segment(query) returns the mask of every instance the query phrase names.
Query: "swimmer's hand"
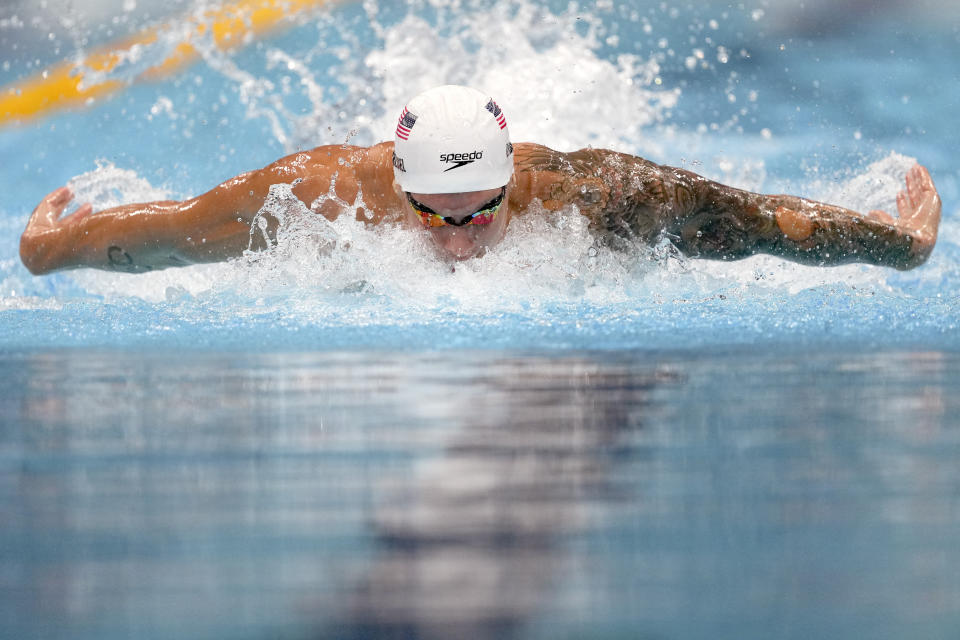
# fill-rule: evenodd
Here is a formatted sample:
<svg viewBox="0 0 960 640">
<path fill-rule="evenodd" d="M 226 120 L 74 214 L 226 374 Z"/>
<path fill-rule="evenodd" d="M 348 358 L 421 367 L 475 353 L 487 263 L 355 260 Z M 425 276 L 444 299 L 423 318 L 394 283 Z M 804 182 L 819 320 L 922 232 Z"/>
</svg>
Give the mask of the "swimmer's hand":
<svg viewBox="0 0 960 640">
<path fill-rule="evenodd" d="M 81 204 L 71 215 L 63 215 L 74 196 L 70 188 L 62 187 L 47 195 L 34 210 L 22 235 L 20 245 L 20 259 L 32 274 L 39 275 L 59 270 L 90 267 L 135 273 L 184 264 L 175 251 L 175 242 L 164 236 L 164 231 L 177 231 L 164 213 L 175 210 L 177 203 L 171 201 L 121 206 L 95 213 L 90 203 Z M 135 261 L 129 252 L 131 248 L 137 248 L 139 261 Z"/>
<path fill-rule="evenodd" d="M 934 248 L 937 238 L 942 205 L 938 192 L 927 169 L 918 164 L 910 169 L 906 177 L 906 189 L 898 193 L 897 200 L 899 218 L 895 219 L 884 211 L 876 210 L 870 212 L 868 216 L 880 222 L 891 225 L 912 239 L 911 252 L 919 264 L 925 261 Z"/>
<path fill-rule="evenodd" d="M 21 260 L 30 271 L 35 274 L 46 273 L 44 265 L 49 263 L 54 254 L 61 252 L 78 222 L 93 213 L 93 206 L 88 203 L 83 204 L 73 213 L 65 217 L 61 217 L 74 195 L 68 187 L 61 187 L 46 196 L 34 210 L 21 238 L 20 249 Z"/>
</svg>

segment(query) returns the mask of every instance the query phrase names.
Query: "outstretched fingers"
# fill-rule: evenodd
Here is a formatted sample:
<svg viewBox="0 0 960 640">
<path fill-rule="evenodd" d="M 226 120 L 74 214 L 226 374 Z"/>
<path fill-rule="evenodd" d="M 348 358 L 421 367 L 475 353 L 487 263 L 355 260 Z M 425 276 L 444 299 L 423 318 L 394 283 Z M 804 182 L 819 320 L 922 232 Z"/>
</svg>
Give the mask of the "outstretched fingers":
<svg viewBox="0 0 960 640">
<path fill-rule="evenodd" d="M 900 216 L 899 226 L 913 236 L 916 248 L 928 251 L 935 245 L 941 214 L 941 200 L 929 172 L 918 163 L 908 171 L 906 178 L 906 189 L 897 195 L 897 204 Z"/>
<path fill-rule="evenodd" d="M 49 195 L 46 200 L 50 207 L 60 212 L 62 212 L 73 196 L 72 192 L 68 187 L 64 186 L 56 190 Z"/>
<path fill-rule="evenodd" d="M 916 171 L 916 180 L 921 194 L 921 199 L 926 199 L 932 197 L 939 203 L 940 198 L 932 178 L 926 168 L 918 165 L 914 168 Z"/>
<path fill-rule="evenodd" d="M 74 197 L 73 192 L 67 187 L 62 187 L 47 195 L 34 210 L 29 221 L 27 229 L 37 231 L 75 223 L 89 215 L 93 212 L 93 206 L 89 203 L 85 203 L 72 213 L 63 218 L 63 213 Z"/>
<path fill-rule="evenodd" d="M 898 213 L 901 219 L 906 219 L 912 214 L 913 208 L 906 191 L 899 191 L 896 200 L 897 203 Z"/>
<path fill-rule="evenodd" d="M 928 214 L 935 210 L 939 211 L 940 201 L 938 193 L 929 172 L 918 163 L 910 169 L 906 176 L 906 189 L 899 192 L 897 198 L 897 203 L 901 217 L 908 217 L 923 213 Z"/>
<path fill-rule="evenodd" d="M 918 206 L 922 193 L 920 182 L 922 178 L 919 172 L 919 165 L 914 165 L 908 172 L 906 176 L 906 192 L 910 205 L 915 208 Z"/>
<path fill-rule="evenodd" d="M 32 215 L 28 226 L 54 226 L 70 201 L 73 195 L 69 188 L 65 187 L 61 187 L 46 196 L 35 209 Z"/>
</svg>

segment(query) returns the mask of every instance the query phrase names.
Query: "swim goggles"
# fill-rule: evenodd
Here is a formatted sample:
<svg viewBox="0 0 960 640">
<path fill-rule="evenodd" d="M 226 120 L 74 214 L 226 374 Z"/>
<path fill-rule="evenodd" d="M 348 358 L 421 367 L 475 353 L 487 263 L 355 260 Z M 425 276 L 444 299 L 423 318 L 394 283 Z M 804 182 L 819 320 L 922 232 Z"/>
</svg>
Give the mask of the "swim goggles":
<svg viewBox="0 0 960 640">
<path fill-rule="evenodd" d="M 475 212 L 458 221 L 451 217 L 440 214 L 423 204 L 418 202 L 407 192 L 407 199 L 414 210 L 419 216 L 422 223 L 428 227 L 438 227 L 449 225 L 458 227 L 473 224 L 483 225 L 492 223 L 503 202 L 505 196 L 506 186 L 501 188 L 500 194 L 482 206 Z"/>
</svg>

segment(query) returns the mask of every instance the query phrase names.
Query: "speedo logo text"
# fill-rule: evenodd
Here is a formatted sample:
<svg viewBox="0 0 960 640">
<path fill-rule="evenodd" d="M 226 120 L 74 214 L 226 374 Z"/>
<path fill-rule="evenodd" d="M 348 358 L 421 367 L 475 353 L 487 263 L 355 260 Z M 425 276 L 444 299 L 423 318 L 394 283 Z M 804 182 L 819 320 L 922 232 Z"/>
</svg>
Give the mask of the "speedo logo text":
<svg viewBox="0 0 960 640">
<path fill-rule="evenodd" d="M 483 150 L 476 150 L 468 153 L 446 153 L 440 155 L 440 161 L 446 163 L 454 163 L 453 165 L 444 170 L 446 172 L 464 166 L 482 158 L 483 154 Z"/>
</svg>

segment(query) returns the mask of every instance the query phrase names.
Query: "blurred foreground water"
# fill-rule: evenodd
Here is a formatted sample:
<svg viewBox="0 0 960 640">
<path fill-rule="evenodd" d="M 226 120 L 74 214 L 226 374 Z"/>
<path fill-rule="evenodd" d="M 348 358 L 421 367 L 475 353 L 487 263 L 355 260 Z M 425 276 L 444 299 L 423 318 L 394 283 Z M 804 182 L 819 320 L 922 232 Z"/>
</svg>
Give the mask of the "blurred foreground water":
<svg viewBox="0 0 960 640">
<path fill-rule="evenodd" d="M 960 550 L 958 390 L 960 358 L 939 352 L 715 354 L 450 352 L 430 354 L 339 352 L 264 355 L 96 352 L 87 350 L 5 355 L 0 366 L 0 406 L 5 417 L 0 438 L 0 549 L 0 630 L 5 638 L 667 637 L 953 637 L 960 626 Z"/>
</svg>

